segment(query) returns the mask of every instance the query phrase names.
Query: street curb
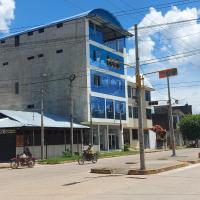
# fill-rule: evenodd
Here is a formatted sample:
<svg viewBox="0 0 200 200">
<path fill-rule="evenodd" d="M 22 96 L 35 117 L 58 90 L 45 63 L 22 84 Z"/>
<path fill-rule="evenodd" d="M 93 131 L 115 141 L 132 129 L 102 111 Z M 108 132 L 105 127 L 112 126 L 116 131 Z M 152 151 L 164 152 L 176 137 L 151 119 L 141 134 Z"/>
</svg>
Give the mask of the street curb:
<svg viewBox="0 0 200 200">
<path fill-rule="evenodd" d="M 3 164 L 0 164 L 0 169 L 10 168 L 10 162 L 9 164 L 7 163 Z"/>
<path fill-rule="evenodd" d="M 128 171 L 128 175 L 146 175 L 157 174 L 159 173 L 168 171 L 180 168 L 185 167 L 189 165 L 189 163 L 185 163 L 187 162 L 178 164 L 165 167 L 155 169 L 139 170 L 130 170 Z"/>
<path fill-rule="evenodd" d="M 148 169 L 144 170 L 136 169 L 127 170 L 127 175 L 147 175 L 156 174 L 167 171 L 180 168 L 183 167 L 185 167 L 189 165 L 189 163 L 187 162 L 182 163 L 178 164 L 165 167 L 153 169 Z M 91 171 L 91 173 L 102 174 L 115 174 L 116 170 L 117 171 L 116 169 L 106 168 L 92 168 Z"/>
</svg>

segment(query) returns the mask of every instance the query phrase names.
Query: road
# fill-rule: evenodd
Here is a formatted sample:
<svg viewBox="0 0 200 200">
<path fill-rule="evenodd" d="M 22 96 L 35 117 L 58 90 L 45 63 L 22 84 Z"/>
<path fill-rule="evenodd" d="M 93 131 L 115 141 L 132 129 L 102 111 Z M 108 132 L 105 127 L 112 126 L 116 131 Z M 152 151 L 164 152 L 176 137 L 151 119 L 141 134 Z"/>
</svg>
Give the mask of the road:
<svg viewBox="0 0 200 200">
<path fill-rule="evenodd" d="M 90 169 L 93 165 L 89 163 L 83 166 L 80 166 L 75 163 L 66 164 L 49 166 L 39 166 L 39 165 L 32 169 L 25 168 L 16 170 L 6 169 L 0 169 L 0 198 L 4 200 L 64 200 L 79 199 L 83 200 L 88 199 L 103 200 L 122 200 L 120 199 L 129 200 L 154 200 L 159 199 L 166 200 L 164 199 L 177 200 L 200 200 L 200 164 L 192 165 L 191 166 L 155 175 L 145 176 L 110 175 L 98 175 L 89 173 Z M 99 160 L 98 166 L 107 163 L 116 163 L 118 159 L 126 161 L 138 157 L 136 156 L 126 156 L 128 157 L 116 158 L 112 158 Z M 149 160 L 151 157 L 161 157 L 170 152 L 164 152 L 162 153 L 153 153 L 147 156 Z"/>
</svg>

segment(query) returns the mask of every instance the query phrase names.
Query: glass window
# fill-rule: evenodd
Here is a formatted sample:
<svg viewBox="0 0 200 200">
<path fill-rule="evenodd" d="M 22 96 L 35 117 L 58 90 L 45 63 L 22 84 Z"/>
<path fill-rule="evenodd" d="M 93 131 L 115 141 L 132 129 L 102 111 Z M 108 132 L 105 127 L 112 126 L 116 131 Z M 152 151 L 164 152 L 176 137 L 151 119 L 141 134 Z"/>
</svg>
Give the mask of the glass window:
<svg viewBox="0 0 200 200">
<path fill-rule="evenodd" d="M 145 100 L 147 101 L 151 101 L 151 96 L 150 91 L 145 91 Z"/>
<path fill-rule="evenodd" d="M 97 118 L 105 118 L 105 100 L 104 98 L 96 97 L 92 96 L 91 99 L 91 103 L 92 117 Z"/>
<path fill-rule="evenodd" d="M 99 72 L 91 70 L 90 72 L 91 74 L 91 91 L 97 92 L 100 93 L 112 95 L 114 96 L 125 97 L 125 80 L 121 78 L 116 77 L 108 74 L 106 74 Z"/>
<path fill-rule="evenodd" d="M 114 119 L 114 105 L 113 100 L 109 99 L 106 99 L 106 114 L 108 119 Z"/>
<path fill-rule="evenodd" d="M 115 101 L 115 119 L 120 119 L 120 115 L 121 117 L 122 120 L 126 120 L 126 103 L 124 102 L 119 101 Z"/>
<path fill-rule="evenodd" d="M 96 86 L 100 86 L 101 84 L 101 77 L 97 75 L 94 75 L 94 85 Z"/>
<path fill-rule="evenodd" d="M 152 119 L 152 113 L 151 109 L 146 109 L 146 118 L 148 119 Z"/>
<path fill-rule="evenodd" d="M 132 99 L 136 99 L 137 97 L 137 95 L 136 88 L 132 88 Z"/>
<path fill-rule="evenodd" d="M 128 97 L 131 98 L 131 86 L 128 86 Z"/>
<path fill-rule="evenodd" d="M 133 107 L 133 118 L 138 118 L 138 107 Z"/>
<path fill-rule="evenodd" d="M 129 112 L 129 118 L 132 118 L 132 106 L 128 106 Z"/>
<path fill-rule="evenodd" d="M 119 74 L 124 74 L 124 67 L 123 62 L 124 64 L 124 59 L 123 57 L 107 51 L 98 47 L 94 46 L 95 45 L 90 45 L 90 64 L 93 66 L 105 69 L 111 71 L 112 71 Z"/>
</svg>

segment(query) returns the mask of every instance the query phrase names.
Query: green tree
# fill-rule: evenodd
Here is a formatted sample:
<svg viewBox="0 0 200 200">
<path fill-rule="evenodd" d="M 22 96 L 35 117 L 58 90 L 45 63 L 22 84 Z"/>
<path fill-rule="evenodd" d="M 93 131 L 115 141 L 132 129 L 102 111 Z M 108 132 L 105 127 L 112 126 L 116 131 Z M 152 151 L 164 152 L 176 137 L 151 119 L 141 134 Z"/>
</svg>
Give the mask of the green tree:
<svg viewBox="0 0 200 200">
<path fill-rule="evenodd" d="M 190 115 L 184 116 L 181 120 L 179 124 L 180 128 L 181 133 L 182 131 L 183 137 L 184 139 L 191 140 L 195 140 L 196 142 L 196 146 L 198 146 L 198 141 L 200 138 L 200 116 L 199 114 L 197 115 Z"/>
</svg>

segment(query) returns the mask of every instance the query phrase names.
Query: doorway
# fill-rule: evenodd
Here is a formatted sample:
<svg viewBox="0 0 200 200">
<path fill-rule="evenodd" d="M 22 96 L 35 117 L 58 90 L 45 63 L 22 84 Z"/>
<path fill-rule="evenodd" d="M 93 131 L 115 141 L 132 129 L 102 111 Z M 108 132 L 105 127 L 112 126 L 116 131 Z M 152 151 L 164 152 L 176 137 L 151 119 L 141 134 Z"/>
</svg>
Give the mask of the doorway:
<svg viewBox="0 0 200 200">
<path fill-rule="evenodd" d="M 0 162 L 5 161 L 9 161 L 11 158 L 15 156 L 16 152 L 16 138 L 15 134 L 0 134 Z"/>
<path fill-rule="evenodd" d="M 118 141 L 118 136 L 114 134 L 109 134 L 109 150 L 115 150 L 119 148 Z"/>
</svg>

